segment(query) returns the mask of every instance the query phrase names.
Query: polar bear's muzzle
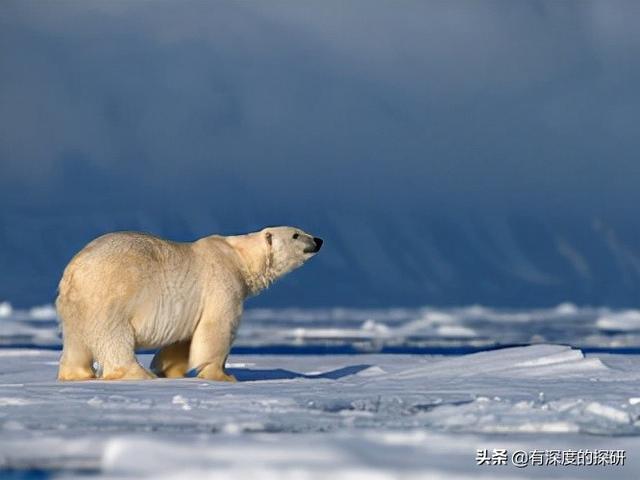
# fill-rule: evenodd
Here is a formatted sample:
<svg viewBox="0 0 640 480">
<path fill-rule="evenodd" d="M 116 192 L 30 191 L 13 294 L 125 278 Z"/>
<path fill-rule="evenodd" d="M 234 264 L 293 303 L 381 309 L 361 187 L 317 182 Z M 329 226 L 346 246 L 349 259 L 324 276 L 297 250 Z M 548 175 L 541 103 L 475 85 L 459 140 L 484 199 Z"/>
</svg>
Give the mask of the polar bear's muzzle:
<svg viewBox="0 0 640 480">
<path fill-rule="evenodd" d="M 313 237 L 312 240 L 313 244 L 304 249 L 303 253 L 316 253 L 319 251 L 323 244 L 323 240 L 322 239 L 317 237 Z"/>
</svg>

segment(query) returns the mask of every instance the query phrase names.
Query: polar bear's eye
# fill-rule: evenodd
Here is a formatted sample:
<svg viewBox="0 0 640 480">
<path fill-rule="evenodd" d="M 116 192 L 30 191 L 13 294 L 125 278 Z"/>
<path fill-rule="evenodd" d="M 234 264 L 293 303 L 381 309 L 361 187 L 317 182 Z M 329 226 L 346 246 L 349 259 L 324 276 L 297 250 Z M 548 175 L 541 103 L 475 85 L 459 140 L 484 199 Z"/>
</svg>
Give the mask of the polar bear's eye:
<svg viewBox="0 0 640 480">
<path fill-rule="evenodd" d="M 292 237 L 293 239 L 297 239 L 299 236 L 299 234 L 298 233 L 294 233 Z"/>
</svg>

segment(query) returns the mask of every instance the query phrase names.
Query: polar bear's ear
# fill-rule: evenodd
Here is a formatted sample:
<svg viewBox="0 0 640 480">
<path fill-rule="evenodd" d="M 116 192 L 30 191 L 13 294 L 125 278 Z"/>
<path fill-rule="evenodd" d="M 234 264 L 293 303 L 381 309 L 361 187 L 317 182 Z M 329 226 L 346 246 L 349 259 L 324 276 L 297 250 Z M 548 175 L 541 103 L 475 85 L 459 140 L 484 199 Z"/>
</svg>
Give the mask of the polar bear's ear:
<svg viewBox="0 0 640 480">
<path fill-rule="evenodd" d="M 272 234 L 270 231 L 266 231 L 268 232 L 265 232 L 265 238 L 269 246 L 273 245 L 272 244 Z"/>
</svg>

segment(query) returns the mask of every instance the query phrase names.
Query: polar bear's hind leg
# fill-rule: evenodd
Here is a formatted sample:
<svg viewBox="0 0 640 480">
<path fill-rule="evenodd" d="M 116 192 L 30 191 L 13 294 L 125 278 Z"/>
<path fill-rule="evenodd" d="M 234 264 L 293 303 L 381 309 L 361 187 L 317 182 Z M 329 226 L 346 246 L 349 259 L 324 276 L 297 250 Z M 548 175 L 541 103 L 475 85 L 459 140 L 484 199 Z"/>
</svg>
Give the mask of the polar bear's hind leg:
<svg viewBox="0 0 640 480">
<path fill-rule="evenodd" d="M 87 343 L 88 337 L 81 326 L 84 313 L 77 303 L 67 301 L 69 287 L 69 281 L 62 281 L 61 286 L 61 291 L 56 301 L 57 312 L 62 326 L 63 348 L 58 371 L 58 381 L 80 381 L 96 378 L 93 369 L 93 352 Z"/>
<path fill-rule="evenodd" d="M 159 350 L 154 357 L 151 366 L 151 370 L 160 377 L 173 378 L 180 378 L 184 377 L 188 370 L 189 354 L 191 344 L 191 340 L 187 340 L 169 345 Z"/>
<path fill-rule="evenodd" d="M 133 329 L 130 324 L 120 325 L 110 331 L 103 330 L 97 337 L 97 342 L 95 348 L 96 359 L 102 367 L 102 380 L 140 380 L 157 378 L 156 376 L 141 366 L 138 362 L 135 355 L 135 342 Z"/>
<path fill-rule="evenodd" d="M 92 368 L 93 360 L 93 356 L 90 350 L 81 339 L 75 338 L 71 336 L 65 335 L 64 340 L 64 345 L 58 373 L 58 380 L 63 381 L 76 381 L 89 380 L 95 378 L 95 374 Z"/>
</svg>

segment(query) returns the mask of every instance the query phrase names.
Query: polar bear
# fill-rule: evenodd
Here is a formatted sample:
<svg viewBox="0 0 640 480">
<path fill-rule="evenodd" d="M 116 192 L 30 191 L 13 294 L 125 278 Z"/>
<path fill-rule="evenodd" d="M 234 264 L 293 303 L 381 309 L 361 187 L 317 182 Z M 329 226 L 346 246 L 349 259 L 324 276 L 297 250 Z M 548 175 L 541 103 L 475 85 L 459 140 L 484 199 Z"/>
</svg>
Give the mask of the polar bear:
<svg viewBox="0 0 640 480">
<path fill-rule="evenodd" d="M 271 227 L 258 232 L 234 236 L 209 236 L 190 243 L 171 242 L 149 234 L 134 232 L 120 232 L 107 234 L 92 241 L 73 258 L 67 266 L 60 282 L 56 306 L 63 333 L 63 348 L 58 375 L 59 380 L 88 380 L 96 377 L 92 367 L 95 359 L 102 368 L 102 379 L 150 379 L 156 376 L 181 377 L 188 371 L 195 371 L 198 377 L 211 380 L 235 381 L 234 377 L 225 373 L 224 366 L 242 314 L 244 300 L 266 288 L 277 279 L 300 266 L 320 250 L 323 240 L 293 227 Z M 138 363 L 135 356 L 135 348 L 161 348 L 151 364 L 152 374 Z"/>
</svg>

